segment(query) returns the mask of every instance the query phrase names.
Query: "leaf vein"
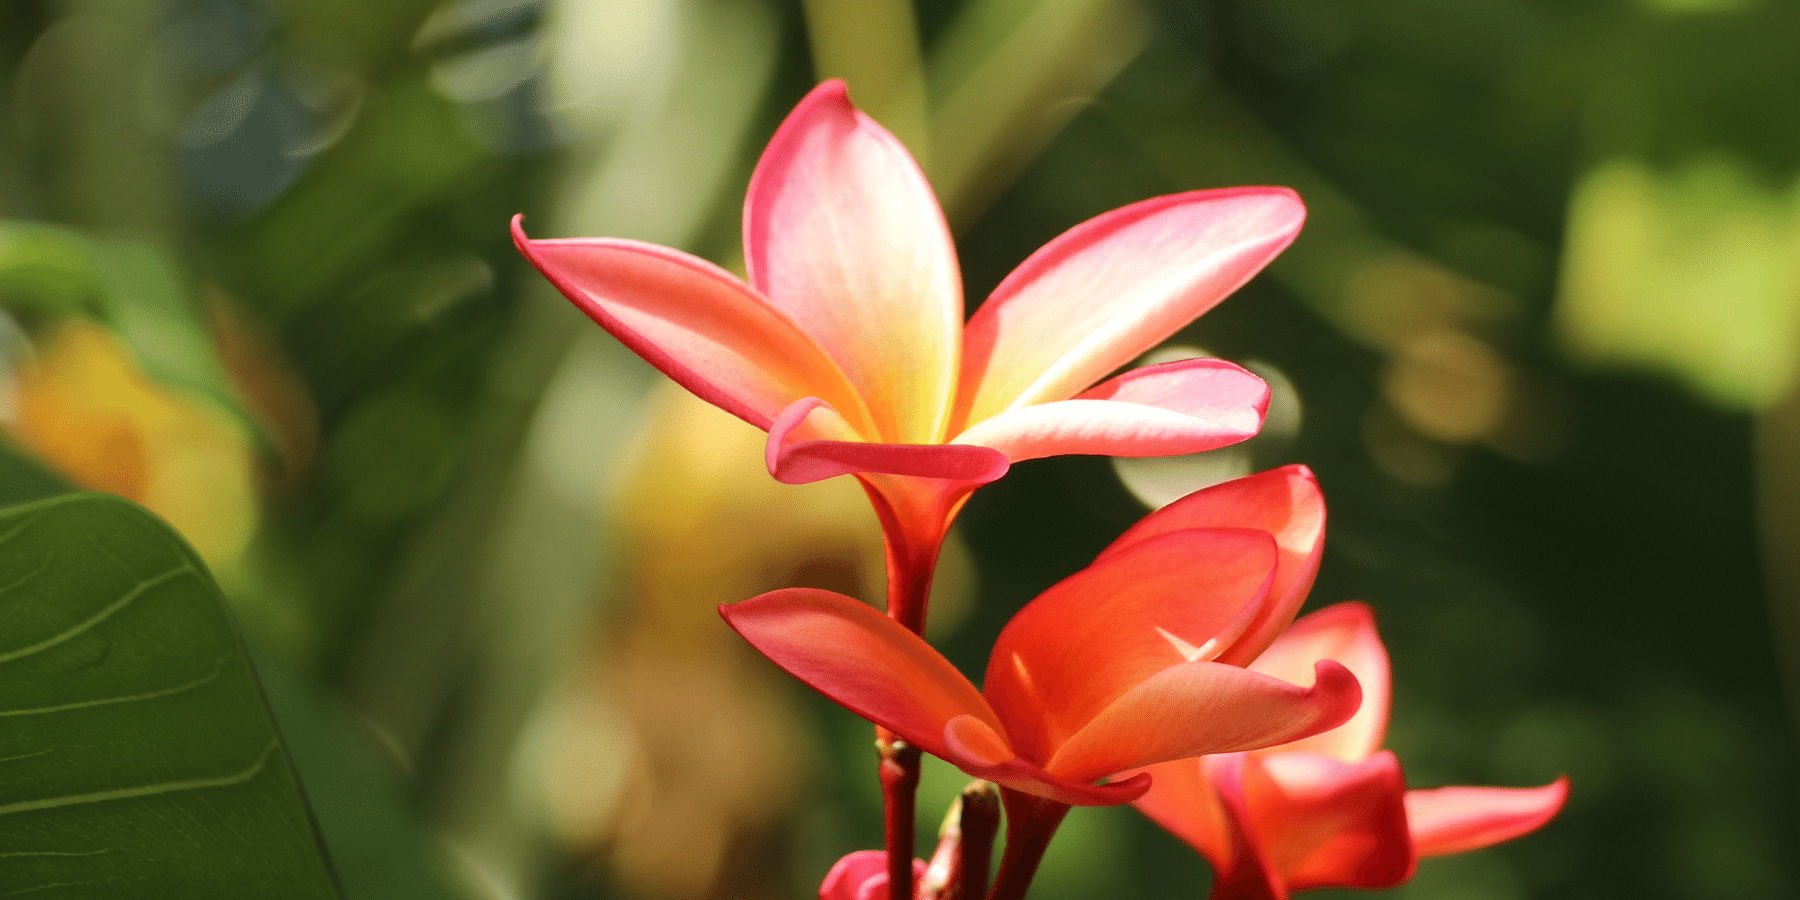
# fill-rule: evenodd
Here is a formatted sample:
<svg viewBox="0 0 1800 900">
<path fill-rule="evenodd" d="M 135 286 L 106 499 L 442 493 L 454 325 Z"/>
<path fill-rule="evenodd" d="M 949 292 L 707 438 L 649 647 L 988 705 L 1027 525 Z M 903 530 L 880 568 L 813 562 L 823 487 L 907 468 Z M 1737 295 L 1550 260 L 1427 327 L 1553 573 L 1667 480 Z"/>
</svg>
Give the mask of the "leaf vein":
<svg viewBox="0 0 1800 900">
<path fill-rule="evenodd" d="M 0 664 L 43 651 L 83 634 L 129 605 L 148 590 L 182 575 L 194 571 L 190 565 L 183 563 L 182 565 L 156 576 L 142 580 L 119 598 L 87 619 L 64 631 L 31 645 L 0 654 Z"/>
<path fill-rule="evenodd" d="M 26 801 L 0 806 L 0 816 L 42 810 L 191 791 L 235 786 L 249 782 L 259 775 L 279 746 L 279 741 L 271 741 L 252 765 L 242 771 L 219 777 L 194 779 Z"/>
</svg>

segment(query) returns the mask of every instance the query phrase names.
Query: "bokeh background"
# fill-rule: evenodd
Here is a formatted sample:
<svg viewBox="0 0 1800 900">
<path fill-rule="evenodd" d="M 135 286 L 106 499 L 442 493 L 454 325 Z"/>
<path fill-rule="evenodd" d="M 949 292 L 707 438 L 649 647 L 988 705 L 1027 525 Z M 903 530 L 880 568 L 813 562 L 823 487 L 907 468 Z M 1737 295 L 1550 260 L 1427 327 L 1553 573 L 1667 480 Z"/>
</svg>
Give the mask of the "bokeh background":
<svg viewBox="0 0 1800 900">
<path fill-rule="evenodd" d="M 1409 898 L 1775 898 L 1800 890 L 1795 721 L 1800 653 L 1800 7 L 1774 0 L 817 0 L 10 0 L 0 6 L 0 499 L 19 502 L 83 485 L 136 498 L 183 530 L 227 587 L 351 898 L 791 898 L 808 896 L 836 856 L 880 842 L 869 729 L 756 660 L 717 620 L 715 605 L 794 583 L 880 596 L 880 536 L 854 485 L 776 486 L 760 468 L 761 433 L 676 391 L 557 297 L 512 249 L 505 222 L 522 210 L 535 236 L 615 235 L 666 243 L 736 267 L 742 194 L 757 153 L 784 113 L 818 79 L 835 75 L 922 159 L 955 227 L 971 305 L 1033 249 L 1081 219 L 1158 193 L 1256 182 L 1294 186 L 1311 208 L 1306 232 L 1266 273 L 1158 352 L 1219 355 L 1250 365 L 1276 388 L 1268 429 L 1244 447 L 1167 461 L 1029 461 L 970 502 L 944 564 L 931 637 L 974 673 L 1006 617 L 1156 504 L 1222 478 L 1297 460 L 1316 469 L 1331 507 L 1330 542 L 1310 607 L 1358 597 L 1374 606 L 1397 672 L 1391 744 L 1415 785 L 1575 783 L 1567 811 L 1542 833 L 1490 851 L 1424 863 Z M 1199 898 L 1210 877 L 1199 857 L 1126 808 L 1075 811 L 1055 844 L 1033 897 Z M 924 845 L 960 778 L 934 763 L 922 794 Z"/>
</svg>

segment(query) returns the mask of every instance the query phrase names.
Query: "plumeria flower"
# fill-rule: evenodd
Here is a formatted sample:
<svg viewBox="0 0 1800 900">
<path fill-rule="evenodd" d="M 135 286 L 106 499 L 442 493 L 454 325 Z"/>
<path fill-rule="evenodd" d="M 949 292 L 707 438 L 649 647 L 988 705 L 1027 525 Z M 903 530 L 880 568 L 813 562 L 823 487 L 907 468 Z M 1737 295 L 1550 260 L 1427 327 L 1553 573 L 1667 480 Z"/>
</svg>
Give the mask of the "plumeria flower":
<svg viewBox="0 0 1800 900">
<path fill-rule="evenodd" d="M 1092 565 L 1053 586 L 1020 611 L 998 637 L 980 692 L 955 667 L 914 634 L 861 602 L 825 590 L 778 590 L 722 609 L 725 620 L 763 654 L 834 701 L 967 773 L 1063 807 L 1126 803 L 1144 794 L 1149 776 L 1096 785 L 1103 779 L 1158 762 L 1281 744 L 1339 725 L 1355 711 L 1361 695 L 1356 680 L 1343 666 L 1325 659 L 1298 677 L 1279 678 L 1245 668 L 1289 621 L 1315 575 L 1323 534 L 1323 504 L 1311 474 L 1301 466 L 1230 481 L 1187 497 L 1150 515 L 1108 547 Z"/>
<path fill-rule="evenodd" d="M 948 525 L 973 488 L 1002 476 L 1014 461 L 1059 454 L 1139 456 L 1193 453 L 1241 441 L 1259 429 L 1269 395 L 1263 382 L 1235 365 L 1207 358 L 1139 368 L 1093 386 L 1228 296 L 1295 238 L 1304 217 L 1303 205 L 1289 189 L 1256 187 L 1192 192 L 1145 200 L 1080 224 L 1036 252 L 1000 284 L 965 325 L 959 270 L 952 239 L 930 186 L 902 144 L 849 102 L 843 83 L 830 80 L 809 93 L 779 127 L 753 173 L 743 214 L 747 284 L 708 262 L 665 247 L 612 238 L 529 240 L 516 216 L 512 226 L 519 250 L 585 314 L 685 388 L 765 431 L 767 468 L 781 482 L 804 483 L 849 473 L 862 480 L 883 524 L 890 560 L 890 613 L 916 631 L 922 621 L 925 583 Z"/>
<path fill-rule="evenodd" d="M 854 851 L 843 857 L 829 870 L 820 887 L 819 894 L 820 900 L 889 900 L 886 852 L 878 850 Z M 922 883 L 927 867 L 926 862 L 914 859 L 914 883 Z"/>
<path fill-rule="evenodd" d="M 1205 855 L 1216 869 L 1212 900 L 1284 900 L 1295 890 L 1326 887 L 1388 888 L 1411 878 L 1419 858 L 1482 848 L 1536 830 L 1560 811 L 1568 792 L 1567 777 L 1538 788 L 1455 787 L 1407 791 L 1395 754 L 1382 749 L 1390 696 L 1389 664 L 1368 606 L 1344 602 L 1299 619 L 1249 669 L 1279 679 L 1302 675 L 1325 657 L 1344 663 L 1364 687 L 1364 703 L 1351 719 L 1335 729 L 1283 745 L 1149 767 L 1154 784 L 1135 806 Z"/>
</svg>

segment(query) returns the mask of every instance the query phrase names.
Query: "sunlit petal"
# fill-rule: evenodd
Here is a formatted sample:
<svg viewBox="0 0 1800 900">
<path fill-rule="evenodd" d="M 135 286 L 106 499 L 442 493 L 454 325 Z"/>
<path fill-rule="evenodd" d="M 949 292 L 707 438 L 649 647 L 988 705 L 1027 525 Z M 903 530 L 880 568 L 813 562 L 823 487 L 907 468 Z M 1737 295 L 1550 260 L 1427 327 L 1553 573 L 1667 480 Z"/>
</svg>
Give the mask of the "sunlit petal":
<svg viewBox="0 0 1800 900">
<path fill-rule="evenodd" d="M 1260 378 L 1230 363 L 1212 359 L 1193 359 L 1140 368 L 1103 383 L 1073 399 L 1016 408 L 974 425 L 956 438 L 957 442 L 995 447 L 1013 461 L 1063 454 L 1090 454 L 1134 457 L 1194 453 L 1229 445 L 1252 437 L 1261 426 L 1270 391 Z"/>
<path fill-rule="evenodd" d="M 972 317 L 966 330 L 957 422 L 975 423 L 1013 407 L 1071 397 L 1152 347 L 1223 299 L 1257 272 L 1297 235 L 1305 212 L 1297 196 L 1287 189 L 1254 187 L 1194 192 L 1155 198 L 1109 212 L 1073 228 L 1036 252 L 1007 277 Z"/>
<path fill-rule="evenodd" d="M 744 219 L 746 260 L 752 284 L 794 320 L 836 361 L 866 400 L 877 425 L 869 440 L 931 444 L 943 440 L 958 366 L 963 317 L 959 268 L 948 230 L 932 190 L 908 152 L 891 134 L 850 104 L 842 82 L 828 81 L 814 89 L 784 121 L 762 156 L 750 184 Z"/>
<path fill-rule="evenodd" d="M 1191 528 L 1250 528 L 1272 533 L 1280 549 L 1280 558 L 1270 590 L 1270 599 L 1241 638 L 1218 654 L 1218 661 L 1247 666 L 1289 625 L 1311 588 L 1323 550 L 1325 506 L 1317 481 L 1306 467 L 1295 465 L 1242 477 L 1195 492 L 1150 514 L 1122 535 L 1100 555 L 1100 560 L 1164 533 Z"/>
<path fill-rule="evenodd" d="M 724 619 L 748 642 L 777 665 L 852 712 L 886 728 L 931 754 L 952 759 L 943 740 L 947 724 L 959 716 L 972 716 L 998 731 L 1000 722 L 981 695 L 960 672 L 919 637 L 872 608 L 849 597 L 818 589 L 795 588 L 776 591 L 720 608 Z"/>
<path fill-rule="evenodd" d="M 1169 760 L 1278 745 L 1337 726 L 1354 714 L 1361 692 L 1353 675 L 1338 664 L 1325 660 L 1316 666 L 1314 685 L 1308 689 L 1231 665 L 1209 662 L 1188 662 L 1163 670 L 1119 698 L 1058 748 L 1045 769 L 1073 780 L 1084 781 Z"/>
<path fill-rule="evenodd" d="M 1264 532 L 1192 530 L 1163 535 L 1072 575 L 1033 600 L 1006 626 L 995 645 L 984 680 L 985 695 L 1004 719 L 1015 747 L 1028 759 L 1047 760 L 1060 744 L 1123 695 L 1164 669 L 1195 659 L 1210 659 L 1218 647 L 1233 640 L 1252 619 L 1264 599 L 1276 556 L 1273 540 Z"/>
<path fill-rule="evenodd" d="M 1534 788 L 1454 787 L 1409 791 L 1404 798 L 1412 837 L 1420 856 L 1437 856 L 1479 849 L 1526 834 L 1542 826 L 1560 811 L 1568 795 L 1568 780 L 1565 775 L 1550 784 Z"/>
<path fill-rule="evenodd" d="M 1317 662 L 1328 658 L 1345 666 L 1355 675 L 1363 690 L 1363 702 L 1355 715 L 1342 726 L 1280 748 L 1322 754 L 1350 764 L 1369 758 L 1382 746 L 1390 701 L 1390 676 L 1388 656 L 1376 630 L 1372 611 L 1365 603 L 1338 603 L 1297 620 L 1248 668 L 1285 681 L 1304 680 Z"/>
<path fill-rule="evenodd" d="M 819 397 L 861 420 L 861 399 L 830 358 L 785 315 L 741 282 L 706 261 L 668 248 L 628 240 L 596 238 L 533 240 L 524 235 L 521 216 L 515 216 L 512 227 L 516 246 L 569 300 L 633 351 L 688 390 L 764 430 L 784 408 L 804 397 Z"/>
</svg>

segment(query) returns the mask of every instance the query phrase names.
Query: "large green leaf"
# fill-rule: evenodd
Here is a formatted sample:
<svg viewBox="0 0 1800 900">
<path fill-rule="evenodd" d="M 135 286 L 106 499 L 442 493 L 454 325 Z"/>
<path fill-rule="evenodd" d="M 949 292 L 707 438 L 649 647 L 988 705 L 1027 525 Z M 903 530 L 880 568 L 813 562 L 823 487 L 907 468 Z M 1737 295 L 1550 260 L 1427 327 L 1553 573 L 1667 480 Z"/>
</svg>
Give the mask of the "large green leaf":
<svg viewBox="0 0 1800 900">
<path fill-rule="evenodd" d="M 35 900 L 82 898 L 338 898 L 339 891 L 283 748 L 222 597 L 199 558 L 166 525 L 127 501 L 101 494 L 73 494 L 0 512 L 0 896 L 28 895 Z"/>
</svg>

